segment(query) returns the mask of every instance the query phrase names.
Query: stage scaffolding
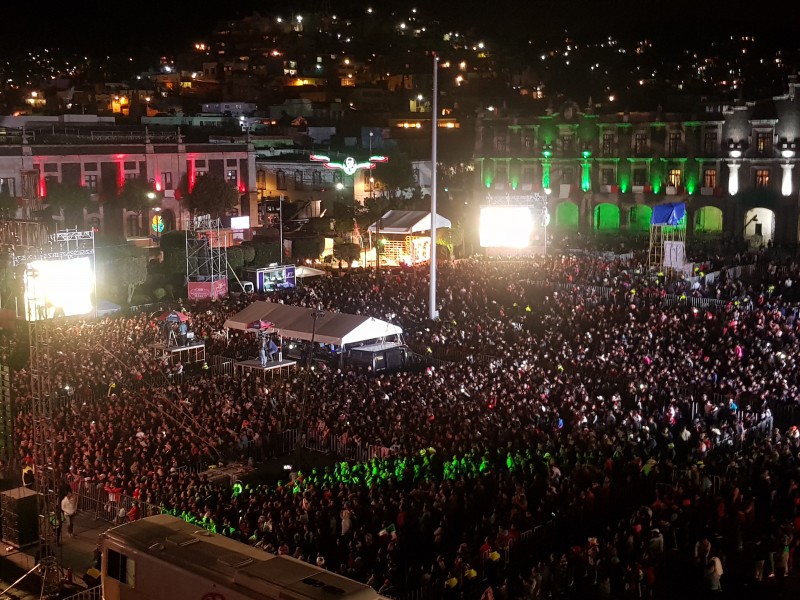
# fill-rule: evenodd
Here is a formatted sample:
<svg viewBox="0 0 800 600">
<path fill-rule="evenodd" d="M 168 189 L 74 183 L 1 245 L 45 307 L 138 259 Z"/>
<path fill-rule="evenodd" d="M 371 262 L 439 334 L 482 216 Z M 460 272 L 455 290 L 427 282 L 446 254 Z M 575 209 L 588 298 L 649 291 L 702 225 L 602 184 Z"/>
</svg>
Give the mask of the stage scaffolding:
<svg viewBox="0 0 800 600">
<path fill-rule="evenodd" d="M 650 239 L 648 257 L 648 268 L 666 271 L 682 271 L 685 261 L 686 219 L 685 204 L 671 204 L 669 205 L 659 205 L 654 208 L 650 226 Z"/>
<path fill-rule="evenodd" d="M 224 296 L 227 291 L 227 284 L 223 294 L 219 293 L 216 283 L 221 280 L 227 281 L 227 248 L 223 238 L 223 229 L 219 218 L 212 219 L 210 215 L 195 216 L 190 222 L 186 237 L 186 268 L 187 280 L 191 293 L 192 284 L 207 284 L 210 300 L 217 300 L 219 296 Z"/>
<path fill-rule="evenodd" d="M 38 509 L 40 572 L 42 579 L 42 598 L 55 598 L 58 593 L 60 581 L 61 548 L 57 544 L 51 516 L 60 514 L 59 494 L 62 478 L 55 460 L 55 450 L 54 441 L 57 437 L 54 422 L 54 397 L 50 372 L 51 356 L 51 329 L 57 317 L 49 318 L 46 295 L 29 290 L 24 296 L 24 318 L 28 323 L 30 362 L 31 401 L 30 406 L 33 428 L 33 457 L 34 485 L 38 495 Z M 95 268 L 95 243 L 93 231 L 65 230 L 50 235 L 46 245 L 25 254 L 13 256 L 13 265 L 25 265 L 25 270 L 31 277 L 35 277 L 33 261 L 61 260 L 89 256 L 92 260 L 92 273 Z"/>
</svg>

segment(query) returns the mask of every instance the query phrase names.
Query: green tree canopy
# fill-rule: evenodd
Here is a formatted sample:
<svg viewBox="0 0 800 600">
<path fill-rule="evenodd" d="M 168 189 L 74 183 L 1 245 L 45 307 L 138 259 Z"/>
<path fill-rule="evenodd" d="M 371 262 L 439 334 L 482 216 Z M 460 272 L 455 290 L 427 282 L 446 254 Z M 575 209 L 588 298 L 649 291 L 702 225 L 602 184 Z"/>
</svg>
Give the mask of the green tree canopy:
<svg viewBox="0 0 800 600">
<path fill-rule="evenodd" d="M 111 265 L 113 274 L 119 288 L 127 290 L 127 302 L 130 303 L 136 288 L 145 283 L 147 276 L 147 257 L 143 252 L 113 261 Z"/>
<path fill-rule="evenodd" d="M 254 250 L 254 258 L 247 264 L 252 264 L 253 267 L 264 267 L 274 263 L 281 263 L 280 246 L 278 242 L 265 243 L 257 242 L 247 242 L 241 247 L 245 248 L 249 246 Z"/>
<path fill-rule="evenodd" d="M 142 178 L 134 178 L 126 181 L 124 185 L 120 190 L 116 200 L 117 205 L 128 210 L 141 213 L 153 206 L 157 206 L 160 201 L 159 195 L 154 189 L 152 184 Z"/>
<path fill-rule="evenodd" d="M 331 219 L 324 217 L 311 217 L 308 222 L 308 231 L 317 234 L 329 234 L 332 232 L 331 227 Z"/>
<path fill-rule="evenodd" d="M 359 259 L 361 251 L 359 245 L 354 243 L 342 243 L 334 245 L 334 257 L 338 260 L 345 262 L 349 265 L 355 260 Z"/>
<path fill-rule="evenodd" d="M 254 261 L 256 254 L 255 248 L 251 245 L 246 245 L 242 244 L 241 248 L 243 255 L 244 264 L 247 265 L 251 264 Z"/>
<path fill-rule="evenodd" d="M 292 241 L 292 259 L 296 262 L 306 261 L 306 259 L 317 260 L 324 249 L 324 237 L 319 236 L 304 238 L 297 238 Z"/>
<path fill-rule="evenodd" d="M 171 275 L 177 275 L 186 276 L 186 245 L 187 231 L 179 230 L 168 232 L 162 235 L 159 241 L 160 247 L 163 253 L 163 259 L 164 271 Z"/>
<path fill-rule="evenodd" d="M 385 190 L 389 196 L 395 196 L 402 190 L 414 187 L 415 184 L 411 161 L 409 160 L 408 156 L 402 153 L 396 153 L 390 157 L 389 161 L 379 165 L 373 170 L 371 174 L 376 181 L 376 185 Z"/>
<path fill-rule="evenodd" d="M 78 184 L 54 182 L 49 182 L 47 188 L 47 201 L 50 207 L 63 211 L 65 226 L 71 227 L 83 225 L 83 210 L 91 201 L 90 193 L 88 189 Z"/>
<path fill-rule="evenodd" d="M 226 214 L 233 208 L 237 206 L 239 198 L 237 190 L 221 177 L 214 175 L 207 175 L 197 180 L 187 200 L 188 208 L 196 215 L 209 214 L 213 217 L 219 217 Z"/>
<path fill-rule="evenodd" d="M 230 279 L 234 274 L 244 266 L 244 254 L 241 247 L 230 247 L 227 251 L 227 274 Z"/>
</svg>

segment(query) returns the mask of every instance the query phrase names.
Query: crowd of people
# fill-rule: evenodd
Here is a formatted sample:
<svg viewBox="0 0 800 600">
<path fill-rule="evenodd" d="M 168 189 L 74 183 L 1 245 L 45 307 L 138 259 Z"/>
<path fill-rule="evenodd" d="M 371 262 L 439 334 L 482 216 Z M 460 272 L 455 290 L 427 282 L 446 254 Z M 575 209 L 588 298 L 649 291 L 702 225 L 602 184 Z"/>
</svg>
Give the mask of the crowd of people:
<svg viewBox="0 0 800 600">
<path fill-rule="evenodd" d="M 797 265 L 765 266 L 754 280 L 736 280 L 723 275 L 710 284 L 688 289 L 632 263 L 588 255 L 506 261 L 466 260 L 440 267 L 440 320 L 427 321 L 427 269 L 328 277 L 270 295 L 270 300 L 383 318 L 402 325 L 409 345 L 432 357 L 457 349 L 461 359 L 380 375 L 336 365 L 312 371 L 310 386 L 301 374 L 275 380 L 202 371 L 199 377 L 168 379 L 170 368 L 147 348 L 158 335 L 158 320 L 146 314 L 64 325 L 52 331 L 50 372 L 60 399 L 54 420 L 56 463 L 74 490 L 102 490 L 109 498 L 128 497 L 278 554 L 288 554 L 367 583 L 388 596 L 427 587 L 434 597 L 480 594 L 488 587 L 503 598 L 544 598 L 564 595 L 639 598 L 662 594 L 680 584 L 718 594 L 729 579 L 757 586 L 790 572 L 800 536 L 800 433 L 772 428 L 772 410 L 799 405 L 800 308 L 788 299 Z M 290 430 L 352 446 L 374 445 L 387 451 L 366 463 L 304 468 L 279 482 L 254 482 L 232 488 L 213 483 L 188 466 L 246 459 L 256 447 L 265 458 L 274 454 L 273 440 Z M 223 334 L 224 320 L 256 298 L 244 295 L 211 305 L 181 307 L 211 354 L 253 358 L 258 354 L 258 338 L 246 333 Z M 13 378 L 19 409 L 15 463 L 30 464 L 33 448 L 29 382 L 24 367 Z M 665 292 L 725 299 L 729 304 L 697 309 L 688 302 L 664 303 Z M 727 266 L 719 257 L 702 266 L 708 269 Z M 675 568 L 695 574 L 676 583 Z M 23 342 L 9 339 L 7 352 Z"/>
</svg>

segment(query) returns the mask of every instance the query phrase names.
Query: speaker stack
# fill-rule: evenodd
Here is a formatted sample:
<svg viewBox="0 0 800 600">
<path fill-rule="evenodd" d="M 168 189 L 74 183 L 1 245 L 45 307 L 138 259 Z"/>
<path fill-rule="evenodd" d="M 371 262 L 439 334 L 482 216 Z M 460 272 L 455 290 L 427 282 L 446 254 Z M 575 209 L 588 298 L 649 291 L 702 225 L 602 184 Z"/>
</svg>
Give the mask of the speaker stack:
<svg viewBox="0 0 800 600">
<path fill-rule="evenodd" d="M 38 528 L 38 493 L 26 487 L 19 487 L 0 493 L 0 512 L 2 516 L 2 541 L 17 548 L 23 548 L 39 543 Z"/>
</svg>

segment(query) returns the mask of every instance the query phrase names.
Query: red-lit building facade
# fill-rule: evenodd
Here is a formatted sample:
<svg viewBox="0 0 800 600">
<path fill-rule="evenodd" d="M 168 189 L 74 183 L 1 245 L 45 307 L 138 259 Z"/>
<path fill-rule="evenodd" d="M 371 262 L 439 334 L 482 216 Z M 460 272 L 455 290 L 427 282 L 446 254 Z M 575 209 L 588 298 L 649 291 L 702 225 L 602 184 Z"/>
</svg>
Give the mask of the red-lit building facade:
<svg viewBox="0 0 800 600">
<path fill-rule="evenodd" d="M 53 181 L 83 185 L 90 191 L 92 203 L 84 212 L 84 225 L 104 232 L 119 233 L 132 237 L 149 235 L 149 214 L 111 208 L 107 200 L 117 195 L 128 179 L 143 179 L 153 186 L 152 208 L 161 214 L 165 231 L 184 228 L 189 215 L 180 190 L 192 187 L 198 178 L 211 173 L 223 178 L 240 192 L 239 215 L 252 215 L 251 224 L 257 226 L 257 204 L 255 190 L 255 156 L 252 146 L 246 143 L 210 144 L 151 142 L 142 137 L 141 143 L 66 143 L 50 144 L 20 143 L 0 146 L 0 193 L 17 199 L 17 218 L 26 218 L 47 202 L 47 186 Z"/>
</svg>

